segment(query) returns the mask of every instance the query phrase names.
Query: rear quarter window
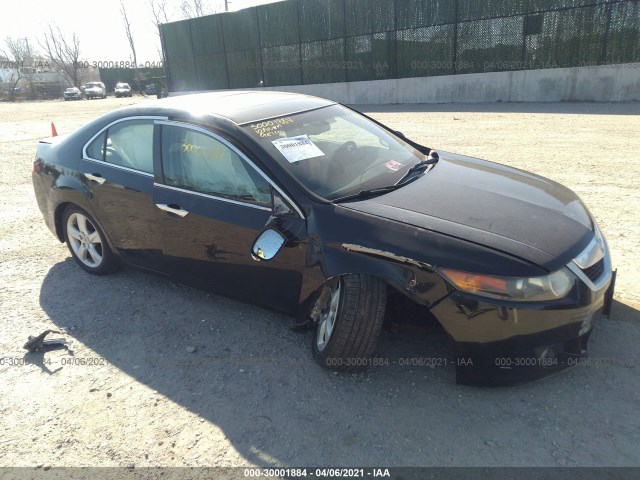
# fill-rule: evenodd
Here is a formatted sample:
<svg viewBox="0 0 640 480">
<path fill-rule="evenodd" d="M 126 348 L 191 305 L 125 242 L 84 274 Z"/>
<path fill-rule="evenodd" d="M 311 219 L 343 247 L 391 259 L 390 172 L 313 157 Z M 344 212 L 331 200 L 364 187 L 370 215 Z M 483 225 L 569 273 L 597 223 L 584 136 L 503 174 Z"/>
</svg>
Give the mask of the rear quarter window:
<svg viewBox="0 0 640 480">
<path fill-rule="evenodd" d="M 106 131 L 105 131 L 93 140 L 86 149 L 86 153 L 88 157 L 92 159 L 104 161 L 105 151 L 105 145 Z"/>
</svg>

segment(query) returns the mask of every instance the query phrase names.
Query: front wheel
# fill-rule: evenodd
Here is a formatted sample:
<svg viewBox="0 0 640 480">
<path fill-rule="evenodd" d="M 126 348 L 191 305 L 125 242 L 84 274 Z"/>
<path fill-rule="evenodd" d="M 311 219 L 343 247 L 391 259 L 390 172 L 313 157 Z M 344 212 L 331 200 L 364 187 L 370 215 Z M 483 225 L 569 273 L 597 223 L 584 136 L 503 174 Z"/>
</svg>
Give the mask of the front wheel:
<svg viewBox="0 0 640 480">
<path fill-rule="evenodd" d="M 369 365 L 371 356 L 376 348 L 384 320 L 386 300 L 386 286 L 380 279 L 366 275 L 348 274 L 335 281 L 326 304 L 316 324 L 312 341 L 312 350 L 314 358 L 321 366 L 335 371 L 346 372 L 362 370 Z"/>
<path fill-rule="evenodd" d="M 115 265 L 115 260 L 104 234 L 97 224 L 86 212 L 75 206 L 68 206 L 63 215 L 64 238 L 69 249 L 75 261 L 85 270 L 90 273 L 98 275 L 103 275 L 111 272 Z"/>
</svg>

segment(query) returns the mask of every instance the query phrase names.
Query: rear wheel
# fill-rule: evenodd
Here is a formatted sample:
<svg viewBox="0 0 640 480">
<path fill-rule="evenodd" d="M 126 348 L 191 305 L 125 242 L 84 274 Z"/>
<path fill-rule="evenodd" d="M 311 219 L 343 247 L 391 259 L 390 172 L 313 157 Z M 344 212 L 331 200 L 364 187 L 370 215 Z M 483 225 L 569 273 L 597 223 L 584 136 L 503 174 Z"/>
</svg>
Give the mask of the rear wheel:
<svg viewBox="0 0 640 480">
<path fill-rule="evenodd" d="M 92 274 L 103 275 L 111 272 L 115 265 L 115 260 L 112 252 L 101 229 L 97 225 L 97 224 L 86 212 L 75 206 L 68 206 L 63 215 L 64 238 L 71 253 L 74 259 L 83 269 Z"/>
<path fill-rule="evenodd" d="M 343 276 L 333 284 L 328 299 L 316 324 L 312 341 L 312 349 L 314 357 L 319 364 L 331 370 L 344 372 L 362 370 L 370 364 L 370 357 L 376 348 L 384 319 L 386 300 L 386 286 L 382 281 L 372 276 L 349 274 Z"/>
</svg>

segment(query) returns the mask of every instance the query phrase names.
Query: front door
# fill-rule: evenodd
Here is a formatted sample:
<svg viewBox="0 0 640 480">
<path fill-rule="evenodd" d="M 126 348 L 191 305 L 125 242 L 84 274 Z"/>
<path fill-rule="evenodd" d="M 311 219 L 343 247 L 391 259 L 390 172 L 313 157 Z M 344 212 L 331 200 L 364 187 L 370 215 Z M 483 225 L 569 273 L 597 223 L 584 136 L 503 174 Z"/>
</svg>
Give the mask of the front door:
<svg viewBox="0 0 640 480">
<path fill-rule="evenodd" d="M 295 312 L 298 304 L 305 254 L 305 220 L 299 217 L 289 218 L 284 223 L 272 216 L 272 184 L 262 175 L 251 161 L 225 139 L 201 128 L 180 123 L 161 122 L 161 175 L 157 175 L 153 191 L 153 204 L 164 214 L 161 222 L 163 258 L 166 267 L 178 281 L 187 283 L 218 293 L 291 313 Z M 288 240 L 275 257 L 268 261 L 261 261 L 252 255 L 252 246 L 266 225 L 286 225 Z"/>
</svg>

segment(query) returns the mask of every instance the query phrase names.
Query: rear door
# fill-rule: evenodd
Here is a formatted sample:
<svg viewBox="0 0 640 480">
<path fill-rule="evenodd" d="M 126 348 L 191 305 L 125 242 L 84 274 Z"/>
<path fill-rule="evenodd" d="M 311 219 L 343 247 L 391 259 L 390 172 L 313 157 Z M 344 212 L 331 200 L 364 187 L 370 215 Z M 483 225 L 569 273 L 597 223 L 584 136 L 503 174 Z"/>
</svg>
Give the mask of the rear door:
<svg viewBox="0 0 640 480">
<path fill-rule="evenodd" d="M 283 221 L 272 216 L 272 182 L 244 155 L 226 139 L 200 127 L 176 122 L 160 122 L 161 158 L 157 165 L 159 171 L 153 191 L 153 201 L 159 211 L 163 212 L 161 240 L 165 266 L 177 280 L 218 293 L 291 313 L 297 309 L 305 254 L 306 224 L 304 218 L 297 214 Z M 251 250 L 256 239 L 268 225 L 278 225 L 287 232 L 288 242 L 271 261 L 261 261 L 253 258 Z"/>
<path fill-rule="evenodd" d="M 83 157 L 80 163 L 80 172 L 88 192 L 94 216 L 105 232 L 114 248 L 130 263 L 155 270 L 160 270 L 161 250 L 157 221 L 162 214 L 152 201 L 154 179 L 153 164 L 154 121 L 166 117 L 129 117 L 112 123 L 92 139 L 83 150 Z"/>
</svg>

